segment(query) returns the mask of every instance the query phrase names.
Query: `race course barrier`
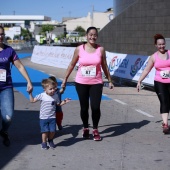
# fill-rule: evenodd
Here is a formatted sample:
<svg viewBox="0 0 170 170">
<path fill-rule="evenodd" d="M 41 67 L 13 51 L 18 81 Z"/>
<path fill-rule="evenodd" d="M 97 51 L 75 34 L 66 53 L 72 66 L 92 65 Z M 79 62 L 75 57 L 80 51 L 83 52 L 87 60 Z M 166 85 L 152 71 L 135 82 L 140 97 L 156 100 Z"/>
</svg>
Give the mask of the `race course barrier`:
<svg viewBox="0 0 170 170">
<path fill-rule="evenodd" d="M 149 56 L 134 55 L 117 53 L 111 52 L 106 51 L 106 58 L 109 69 L 111 75 L 114 76 L 134 81 L 138 81 L 138 80 L 140 76 L 147 64 L 149 57 Z M 33 51 L 31 58 L 31 61 L 35 63 L 45 65 L 52 66 L 54 67 L 67 69 L 67 68 L 69 64 L 72 59 L 74 53 L 75 47 L 71 47 L 53 46 L 41 46 L 35 45 Z M 154 85 L 154 80 L 155 70 L 154 67 L 143 81 L 143 83 L 145 83 L 149 85 Z"/>
</svg>

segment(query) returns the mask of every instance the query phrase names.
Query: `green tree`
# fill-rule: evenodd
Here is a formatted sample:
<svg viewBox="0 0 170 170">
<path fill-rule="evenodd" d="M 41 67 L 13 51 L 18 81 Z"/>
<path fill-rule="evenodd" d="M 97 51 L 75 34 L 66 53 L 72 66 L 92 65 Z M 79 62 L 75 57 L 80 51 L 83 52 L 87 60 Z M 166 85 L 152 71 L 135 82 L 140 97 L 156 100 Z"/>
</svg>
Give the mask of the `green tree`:
<svg viewBox="0 0 170 170">
<path fill-rule="evenodd" d="M 14 35 L 13 39 L 16 40 L 16 39 L 19 40 L 20 39 L 20 35 Z"/>
<path fill-rule="evenodd" d="M 23 36 L 23 39 L 25 40 L 29 40 L 33 37 L 32 36 L 31 32 L 27 29 L 25 29 L 21 28 L 21 35 L 19 36 Z"/>
<path fill-rule="evenodd" d="M 85 36 L 86 32 L 84 28 L 80 26 L 77 26 L 75 30 L 73 31 L 79 32 L 80 37 L 81 36 Z"/>
<path fill-rule="evenodd" d="M 56 37 L 60 40 L 62 40 L 60 39 L 65 38 L 65 35 L 64 34 L 61 34 Z"/>
<path fill-rule="evenodd" d="M 46 35 L 46 32 L 50 32 L 54 30 L 54 26 L 52 25 L 46 24 L 48 25 L 42 25 L 40 33 L 43 35 Z"/>
</svg>

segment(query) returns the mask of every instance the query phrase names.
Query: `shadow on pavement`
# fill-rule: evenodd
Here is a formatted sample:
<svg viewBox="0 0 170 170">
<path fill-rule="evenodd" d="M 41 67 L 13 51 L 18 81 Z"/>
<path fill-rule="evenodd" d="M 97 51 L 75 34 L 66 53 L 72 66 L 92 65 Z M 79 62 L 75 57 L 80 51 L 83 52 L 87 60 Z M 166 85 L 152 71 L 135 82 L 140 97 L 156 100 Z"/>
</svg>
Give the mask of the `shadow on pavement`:
<svg viewBox="0 0 170 170">
<path fill-rule="evenodd" d="M 1 169 L 13 159 L 20 153 L 21 153 L 23 149 L 27 147 L 27 145 L 36 145 L 41 143 L 41 138 L 39 124 L 39 112 L 37 111 L 19 111 L 15 110 L 14 115 L 11 126 L 9 130 L 9 134 L 11 141 L 11 146 L 9 147 L 5 147 L 2 143 L 2 138 L 0 138 L 0 169 Z M 15 158 L 15 161 L 17 161 L 17 158 Z"/>
<path fill-rule="evenodd" d="M 100 126 L 101 127 L 107 127 L 109 128 L 107 128 L 101 132 L 100 133 L 100 134 L 111 133 L 110 135 L 103 136 L 105 137 L 103 138 L 118 136 L 126 133 L 134 129 L 139 129 L 144 126 L 150 123 L 151 122 L 147 120 L 143 120 L 143 121 L 133 123 L 129 123 L 115 124 Z M 110 127 L 108 127 L 109 125 Z"/>
<path fill-rule="evenodd" d="M 140 122 L 131 123 L 113 124 L 101 126 L 99 126 L 99 130 L 102 138 L 102 140 L 109 137 L 113 137 L 117 136 L 122 135 L 134 129 L 139 129 L 146 125 L 150 123 L 150 121 L 146 120 L 144 120 Z M 81 138 L 77 138 L 82 128 L 83 128 L 82 125 L 65 125 L 62 132 L 58 131 L 56 134 L 56 138 L 62 135 L 66 135 L 71 134 L 72 137 L 67 138 L 55 145 L 58 146 L 69 146 L 81 141 L 84 140 L 81 136 Z M 100 127 L 106 127 L 106 129 L 102 131 L 100 131 Z M 110 135 L 103 136 L 105 135 L 103 134 L 107 134 L 110 133 Z M 92 135 L 91 134 L 90 139 L 92 139 Z"/>
<path fill-rule="evenodd" d="M 23 111 L 15 110 L 15 112 L 12 124 L 10 128 L 9 133 L 11 140 L 11 146 L 7 148 L 7 147 L 3 146 L 1 137 L 0 140 L 0 169 L 1 169 L 12 160 L 17 162 L 17 159 L 21 159 L 22 158 L 17 158 L 17 155 L 22 155 L 22 151 L 23 152 L 28 149 L 27 146 L 30 145 L 39 145 L 41 142 L 41 137 L 39 125 L 39 111 Z M 150 123 L 150 121 L 144 120 L 143 121 L 132 123 L 111 124 L 102 126 L 105 130 L 101 131 L 100 132 L 101 135 L 103 139 L 110 137 L 118 136 L 126 133 L 134 129 L 139 129 L 144 126 Z M 56 138 L 61 136 L 68 135 L 70 136 L 68 137 L 64 137 L 63 141 L 59 142 L 57 142 L 56 146 L 69 146 L 73 145 L 78 142 L 81 142 L 83 139 L 80 137 L 78 137 L 80 132 L 82 128 L 82 125 L 64 125 L 62 131 L 57 131 L 56 136 Z M 30 147 L 29 148 L 28 152 L 31 152 L 34 148 Z M 105 136 L 103 134 L 108 134 Z M 91 138 L 92 140 L 92 135 Z"/>
<path fill-rule="evenodd" d="M 61 131 L 57 131 L 56 136 L 56 138 L 61 137 L 59 136 L 70 135 L 72 136 L 68 138 L 66 138 L 62 141 L 56 144 L 56 146 L 70 146 L 74 144 L 83 140 L 85 140 L 81 137 L 82 138 L 77 138 L 78 134 L 79 136 L 79 131 L 84 127 L 81 125 L 65 125 L 64 127 L 63 125 L 63 130 Z"/>
</svg>

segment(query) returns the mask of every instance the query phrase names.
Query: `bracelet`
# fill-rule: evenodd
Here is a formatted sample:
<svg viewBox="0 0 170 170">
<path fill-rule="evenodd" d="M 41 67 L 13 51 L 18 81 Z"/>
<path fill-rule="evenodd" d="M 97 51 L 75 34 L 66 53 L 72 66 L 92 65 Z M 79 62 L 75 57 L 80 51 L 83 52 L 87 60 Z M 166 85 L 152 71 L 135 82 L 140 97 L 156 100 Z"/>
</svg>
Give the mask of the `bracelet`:
<svg viewBox="0 0 170 170">
<path fill-rule="evenodd" d="M 109 83 L 113 83 L 112 80 L 108 80 Z"/>
</svg>

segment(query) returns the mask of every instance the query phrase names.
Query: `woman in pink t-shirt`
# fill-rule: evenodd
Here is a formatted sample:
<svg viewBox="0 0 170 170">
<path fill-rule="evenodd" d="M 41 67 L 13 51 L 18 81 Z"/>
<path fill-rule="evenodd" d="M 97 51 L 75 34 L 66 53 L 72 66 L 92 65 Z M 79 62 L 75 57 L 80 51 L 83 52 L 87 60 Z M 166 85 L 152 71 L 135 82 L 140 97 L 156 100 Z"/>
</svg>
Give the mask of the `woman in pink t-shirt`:
<svg viewBox="0 0 170 170">
<path fill-rule="evenodd" d="M 155 41 L 155 45 L 157 49 L 157 52 L 156 52 L 150 57 L 147 65 L 138 81 L 137 88 L 138 92 L 139 91 L 141 84 L 142 80 L 146 77 L 152 68 L 155 67 L 156 71 L 155 77 L 154 80 L 154 87 L 157 94 L 158 98 L 160 102 L 160 113 L 162 117 L 163 122 L 162 123 L 163 133 L 165 134 L 169 133 L 168 119 L 170 108 L 170 51 L 165 49 L 165 38 L 160 34 L 156 34 L 154 37 Z"/>
<path fill-rule="evenodd" d="M 93 132 L 93 138 L 96 142 L 97 141 L 101 140 L 101 138 L 98 131 L 98 125 L 100 118 L 101 113 L 100 110 L 100 106 L 103 87 L 102 73 L 101 68 L 102 68 L 109 82 L 109 85 L 110 89 L 113 89 L 113 85 L 106 61 L 106 56 L 104 48 L 95 43 L 97 42 L 96 41 L 98 36 L 98 32 L 96 28 L 94 27 L 89 27 L 86 32 L 87 42 L 87 43 L 79 46 L 75 49 L 73 58 L 67 69 L 65 77 L 62 83 L 61 87 L 65 87 L 68 78 L 70 74 L 74 68 L 77 62 L 79 63 L 78 69 L 75 81 L 76 83 L 76 89 L 79 97 L 80 105 L 81 108 L 80 113 L 84 128 L 83 130 L 82 137 L 86 139 L 90 137 L 89 132 L 89 126 L 88 122 L 89 114 L 88 112 L 89 108 L 89 98 L 90 100 L 90 104 L 92 112 Z"/>
</svg>

